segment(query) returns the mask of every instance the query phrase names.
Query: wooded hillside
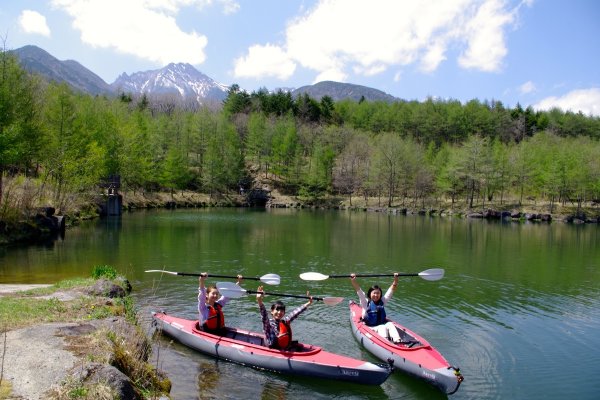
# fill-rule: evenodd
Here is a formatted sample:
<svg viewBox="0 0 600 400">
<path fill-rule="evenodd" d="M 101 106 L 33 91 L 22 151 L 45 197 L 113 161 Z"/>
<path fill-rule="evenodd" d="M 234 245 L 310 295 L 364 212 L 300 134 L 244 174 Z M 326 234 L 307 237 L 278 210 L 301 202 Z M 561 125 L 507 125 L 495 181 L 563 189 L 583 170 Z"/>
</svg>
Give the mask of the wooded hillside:
<svg viewBox="0 0 600 400">
<path fill-rule="evenodd" d="M 451 100 L 435 100 L 403 102 L 334 101 L 326 95 L 319 102 L 305 94 L 295 99 L 289 93 L 260 91 L 247 93 L 233 85 L 220 111 L 195 107 L 169 98 L 159 99 L 135 98 L 125 93 L 116 98 L 75 93 L 65 85 L 45 82 L 25 72 L 8 52 L 0 55 L 0 219 L 6 219 L 38 204 L 49 204 L 61 210 L 75 200 L 98 193 L 98 185 L 107 176 L 120 175 L 123 187 L 135 191 L 161 191 L 194 190 L 215 196 L 250 188 L 256 177 L 274 177 L 279 189 L 290 195 L 313 200 L 332 195 L 348 197 L 357 196 L 381 198 L 388 205 L 424 206 L 442 198 L 462 202 L 470 207 L 491 202 L 500 204 L 509 196 L 514 199 L 534 198 L 554 204 L 569 201 L 579 205 L 600 199 L 600 118 L 556 110 L 541 112 L 519 106 L 508 108 L 498 102 L 473 100 L 465 104 Z"/>
</svg>

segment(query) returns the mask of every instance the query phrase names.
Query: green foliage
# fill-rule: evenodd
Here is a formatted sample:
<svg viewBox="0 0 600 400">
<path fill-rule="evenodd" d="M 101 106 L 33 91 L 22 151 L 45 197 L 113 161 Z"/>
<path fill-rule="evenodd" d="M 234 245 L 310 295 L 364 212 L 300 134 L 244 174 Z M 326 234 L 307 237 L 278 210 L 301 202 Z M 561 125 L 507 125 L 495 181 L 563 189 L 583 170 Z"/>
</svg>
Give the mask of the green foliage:
<svg viewBox="0 0 600 400">
<path fill-rule="evenodd" d="M 115 278 L 119 275 L 118 274 L 115 268 L 109 265 L 98 265 L 93 267 L 91 274 L 92 278 L 95 279 L 105 278 L 109 280 L 117 279 Z"/>
<path fill-rule="evenodd" d="M 36 160 L 43 143 L 43 138 L 41 134 L 39 85 L 37 79 L 29 75 L 22 69 L 14 56 L 2 49 L 0 53 L 0 208 L 4 200 L 3 189 L 4 171 L 10 167 L 14 170 L 25 169 L 33 164 Z"/>
<path fill-rule="evenodd" d="M 210 194 L 221 193 L 233 189 L 237 189 L 239 183 L 242 177 L 244 161 L 241 150 L 241 142 L 234 126 L 226 120 L 222 120 L 217 124 L 217 128 L 213 136 L 208 139 L 208 145 L 202 169 L 203 170 L 202 181 L 204 187 Z"/>
<path fill-rule="evenodd" d="M 240 89 L 239 85 L 233 84 L 229 89 L 227 98 L 223 101 L 223 109 L 226 114 L 230 115 L 247 112 L 250 110 L 251 101 L 250 96 L 246 91 Z"/>
<path fill-rule="evenodd" d="M 192 176 L 189 169 L 187 159 L 181 150 L 173 147 L 168 150 L 168 152 L 162 164 L 161 170 L 162 172 L 159 178 L 159 182 L 165 187 L 170 189 L 171 193 L 175 189 L 185 189 L 190 183 Z"/>
<path fill-rule="evenodd" d="M 170 99 L 134 98 L 124 93 L 115 98 L 85 96 L 61 84 L 50 83 L 42 89 L 37 80 L 26 73 L 8 52 L 0 52 L 0 217 L 21 215 L 21 210 L 7 210 L 11 207 L 32 208 L 31 204 L 50 203 L 59 209 L 70 202 L 72 197 L 98 195 L 98 182 L 108 175 L 120 175 L 124 189 L 145 191 L 193 189 L 218 196 L 238 190 L 240 184 L 253 174 L 272 179 L 287 194 L 316 199 L 331 194 L 384 197 L 391 206 L 395 201 L 421 203 L 441 197 L 456 201 L 462 198 L 471 206 L 502 200 L 507 196 L 526 197 L 580 205 L 600 197 L 599 158 L 600 118 L 556 110 L 535 112 L 532 108 L 505 108 L 501 102 L 472 100 L 464 104 L 454 100 L 399 101 L 392 103 L 347 100 L 335 102 L 327 95 L 318 101 L 305 94 L 294 99 L 289 92 L 261 89 L 249 94 L 233 84 L 221 111 L 189 108 Z M 12 186 L 2 193 L 6 170 L 30 176 L 37 182 L 21 195 Z M 51 188 L 54 198 L 42 197 L 46 188 Z M 19 195 L 23 201 L 13 201 Z"/>
</svg>

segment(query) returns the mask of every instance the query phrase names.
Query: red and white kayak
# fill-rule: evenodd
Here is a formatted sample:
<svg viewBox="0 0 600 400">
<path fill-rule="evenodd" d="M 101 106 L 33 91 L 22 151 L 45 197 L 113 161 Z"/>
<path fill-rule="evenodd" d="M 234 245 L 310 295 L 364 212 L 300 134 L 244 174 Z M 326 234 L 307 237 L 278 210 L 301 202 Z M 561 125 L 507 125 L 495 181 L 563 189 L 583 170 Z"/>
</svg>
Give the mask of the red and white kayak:
<svg viewBox="0 0 600 400">
<path fill-rule="evenodd" d="M 405 373 L 422 379 L 433 385 L 446 394 L 452 394 L 457 391 L 463 379 L 458 368 L 451 366 L 442 355 L 423 338 L 405 327 L 393 321 L 399 332 L 402 340 L 401 344 L 395 344 L 387 338 L 381 336 L 369 327 L 361 320 L 362 312 L 360 305 L 350 300 L 350 319 L 354 336 L 366 349 L 378 358 L 385 361 L 392 360 L 393 370 L 399 370 Z"/>
<path fill-rule="evenodd" d="M 276 372 L 338 380 L 367 384 L 378 385 L 384 382 L 393 371 L 388 364 L 377 364 L 327 352 L 316 346 L 299 343 L 292 351 L 271 349 L 263 345 L 264 335 L 235 328 L 226 328 L 226 334 L 222 336 L 211 334 L 198 329 L 198 321 L 174 317 L 161 312 L 153 312 L 153 324 L 164 333 L 191 348 L 214 357 L 247 366 Z"/>
</svg>

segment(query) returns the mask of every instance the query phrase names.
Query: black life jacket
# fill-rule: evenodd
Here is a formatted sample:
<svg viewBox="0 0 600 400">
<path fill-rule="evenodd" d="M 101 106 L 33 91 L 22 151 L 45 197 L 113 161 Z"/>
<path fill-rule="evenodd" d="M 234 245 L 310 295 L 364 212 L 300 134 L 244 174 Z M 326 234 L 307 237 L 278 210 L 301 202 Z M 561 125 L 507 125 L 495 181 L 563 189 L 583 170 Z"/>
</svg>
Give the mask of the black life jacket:
<svg viewBox="0 0 600 400">
<path fill-rule="evenodd" d="M 203 324 L 204 331 L 211 332 L 211 331 L 216 332 L 222 330 L 224 327 L 224 315 L 222 311 L 222 305 L 216 302 L 214 306 L 206 305 L 208 309 L 208 316 L 207 320 Z"/>
<path fill-rule="evenodd" d="M 386 322 L 386 314 L 383 301 L 381 299 L 376 303 L 371 300 L 368 301 L 367 308 L 367 312 L 365 318 L 364 318 L 366 325 L 371 326 L 375 326 L 383 324 Z"/>
</svg>

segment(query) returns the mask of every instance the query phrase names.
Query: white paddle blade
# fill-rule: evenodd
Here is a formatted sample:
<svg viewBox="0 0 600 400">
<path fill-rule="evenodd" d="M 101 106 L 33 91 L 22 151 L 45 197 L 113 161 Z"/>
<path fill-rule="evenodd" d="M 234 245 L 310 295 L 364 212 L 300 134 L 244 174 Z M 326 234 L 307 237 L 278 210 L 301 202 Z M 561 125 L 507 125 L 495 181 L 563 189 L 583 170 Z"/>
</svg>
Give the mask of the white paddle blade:
<svg viewBox="0 0 600 400">
<path fill-rule="evenodd" d="M 279 275 L 270 273 L 271 274 L 267 274 L 260 277 L 260 281 L 268 285 L 279 285 L 280 283 L 280 277 Z"/>
<path fill-rule="evenodd" d="M 156 272 L 161 273 L 165 273 L 173 275 L 177 275 L 179 273 L 170 271 L 162 270 L 145 270 L 146 273 L 152 273 Z"/>
<path fill-rule="evenodd" d="M 443 278 L 445 272 L 444 269 L 437 268 L 431 269 L 430 269 L 423 271 L 417 275 L 425 280 L 431 281 L 435 281 L 439 280 Z"/>
<path fill-rule="evenodd" d="M 336 305 L 343 301 L 345 299 L 342 297 L 324 297 L 323 299 L 323 303 L 330 306 Z"/>
<path fill-rule="evenodd" d="M 329 276 L 316 272 L 308 272 L 300 274 L 300 278 L 303 280 L 310 281 L 320 281 L 325 280 L 329 278 Z"/>
<path fill-rule="evenodd" d="M 231 298 L 239 298 L 245 296 L 247 293 L 247 291 L 236 284 L 232 282 L 217 282 L 216 286 L 221 295 Z"/>
</svg>

